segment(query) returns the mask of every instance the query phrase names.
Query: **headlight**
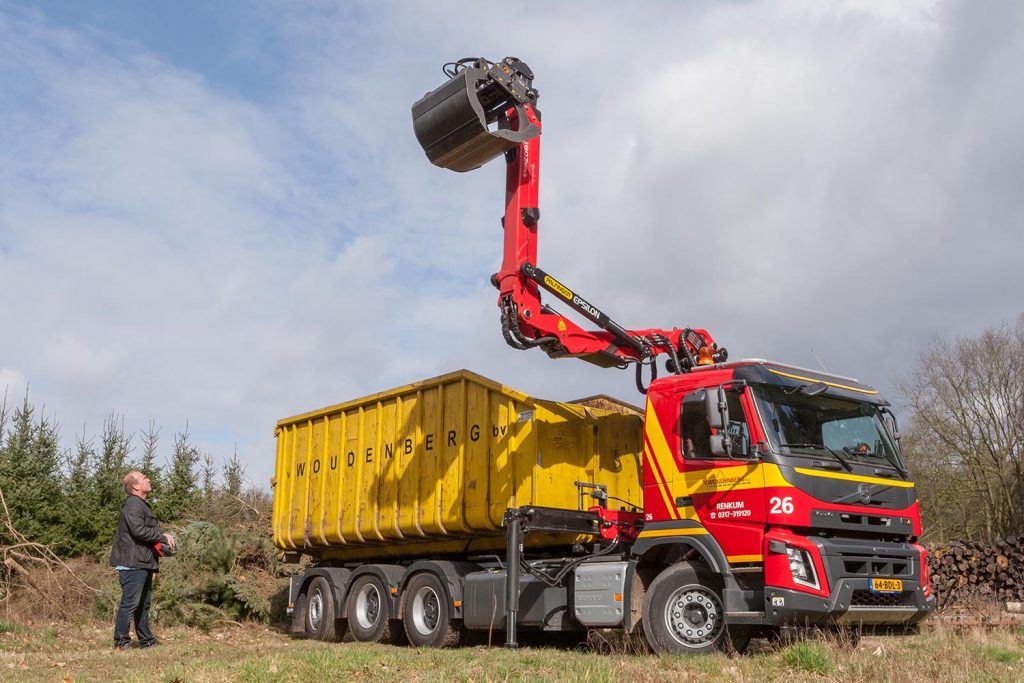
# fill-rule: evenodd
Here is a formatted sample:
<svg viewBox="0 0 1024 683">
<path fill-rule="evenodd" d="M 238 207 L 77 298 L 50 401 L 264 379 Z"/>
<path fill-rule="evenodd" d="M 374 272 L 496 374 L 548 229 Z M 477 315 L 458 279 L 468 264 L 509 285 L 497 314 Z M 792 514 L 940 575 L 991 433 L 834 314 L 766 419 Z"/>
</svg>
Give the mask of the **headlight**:
<svg viewBox="0 0 1024 683">
<path fill-rule="evenodd" d="M 794 582 L 814 588 L 818 588 L 819 586 L 812 559 L 809 552 L 803 549 L 787 545 L 786 550 L 790 568 Z"/>
</svg>

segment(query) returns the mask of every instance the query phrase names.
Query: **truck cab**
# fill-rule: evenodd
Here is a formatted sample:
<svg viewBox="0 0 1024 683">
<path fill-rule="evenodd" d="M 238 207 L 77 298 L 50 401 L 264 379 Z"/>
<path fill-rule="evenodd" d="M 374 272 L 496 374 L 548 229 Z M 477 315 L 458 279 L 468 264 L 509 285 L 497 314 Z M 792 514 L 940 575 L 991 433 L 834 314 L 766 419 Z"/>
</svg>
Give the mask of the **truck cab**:
<svg viewBox="0 0 1024 683">
<path fill-rule="evenodd" d="M 934 608 L 924 548 L 917 541 L 921 532 L 918 499 L 900 452 L 896 422 L 879 391 L 854 379 L 761 360 L 746 360 L 702 367 L 651 382 L 646 408 L 643 458 L 644 526 L 632 551 L 644 567 L 664 566 L 664 553 L 682 543 L 721 584 L 721 605 L 698 591 L 680 592 L 677 598 L 708 601 L 711 610 L 723 610 L 725 623 L 769 626 L 844 622 L 869 625 L 912 625 Z M 707 625 L 708 607 L 675 613 L 669 599 L 666 608 L 667 634 L 689 647 L 701 641 L 686 642 L 687 624 Z"/>
</svg>

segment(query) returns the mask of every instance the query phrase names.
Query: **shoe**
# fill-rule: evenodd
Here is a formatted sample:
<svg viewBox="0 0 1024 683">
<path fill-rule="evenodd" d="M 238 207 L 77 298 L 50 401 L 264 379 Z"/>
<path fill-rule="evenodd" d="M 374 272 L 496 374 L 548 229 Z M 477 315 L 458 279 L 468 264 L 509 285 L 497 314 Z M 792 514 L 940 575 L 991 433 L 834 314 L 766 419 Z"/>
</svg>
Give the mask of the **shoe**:
<svg viewBox="0 0 1024 683">
<path fill-rule="evenodd" d="M 124 651 L 132 649 L 133 645 L 130 641 L 125 643 L 115 644 L 114 649 L 116 651 Z"/>
<path fill-rule="evenodd" d="M 154 640 L 145 642 L 140 642 L 138 646 L 140 649 L 154 647 L 160 645 L 160 642 L 155 639 Z"/>
</svg>

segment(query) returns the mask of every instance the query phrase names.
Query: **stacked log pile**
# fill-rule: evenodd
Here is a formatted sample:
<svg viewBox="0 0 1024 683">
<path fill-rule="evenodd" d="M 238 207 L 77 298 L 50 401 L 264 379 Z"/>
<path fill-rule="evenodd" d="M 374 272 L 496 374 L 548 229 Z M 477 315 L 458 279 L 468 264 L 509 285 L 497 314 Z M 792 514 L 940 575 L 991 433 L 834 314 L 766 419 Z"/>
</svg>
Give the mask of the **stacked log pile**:
<svg viewBox="0 0 1024 683">
<path fill-rule="evenodd" d="M 928 545 L 932 585 L 940 607 L 952 606 L 964 600 L 982 599 L 1004 602 L 1024 602 L 1024 537 L 1008 537 L 989 544 L 970 541 Z"/>
</svg>

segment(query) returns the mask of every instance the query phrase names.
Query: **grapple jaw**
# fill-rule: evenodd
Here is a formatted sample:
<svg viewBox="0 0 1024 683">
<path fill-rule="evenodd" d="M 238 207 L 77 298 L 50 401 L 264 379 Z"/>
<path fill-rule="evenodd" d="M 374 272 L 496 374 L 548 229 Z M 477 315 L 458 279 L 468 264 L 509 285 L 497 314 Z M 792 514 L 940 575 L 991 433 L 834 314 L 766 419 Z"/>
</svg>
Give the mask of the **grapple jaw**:
<svg viewBox="0 0 1024 683">
<path fill-rule="evenodd" d="M 483 59 L 460 60 L 449 73 L 450 79 L 438 88 L 428 93 L 411 107 L 415 136 L 432 164 L 459 172 L 473 170 L 540 133 L 540 129 L 526 114 L 526 106 L 535 109 L 538 92 L 532 87 L 533 73 L 525 63 L 513 57 L 508 57 L 496 64 Z M 516 130 L 509 127 L 508 114 L 513 108 L 518 112 Z"/>
</svg>

